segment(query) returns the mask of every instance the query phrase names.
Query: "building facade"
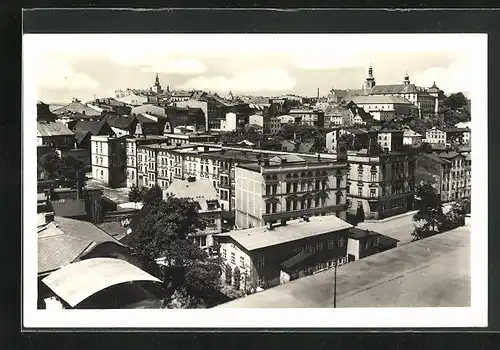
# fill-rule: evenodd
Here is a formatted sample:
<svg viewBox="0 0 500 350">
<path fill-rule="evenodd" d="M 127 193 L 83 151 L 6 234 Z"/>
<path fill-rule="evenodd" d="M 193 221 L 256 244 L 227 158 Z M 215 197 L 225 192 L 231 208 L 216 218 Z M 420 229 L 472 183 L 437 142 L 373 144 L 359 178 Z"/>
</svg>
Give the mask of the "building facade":
<svg viewBox="0 0 500 350">
<path fill-rule="evenodd" d="M 306 125 L 320 128 L 324 128 L 324 112 L 319 110 L 307 109 L 292 109 L 287 113 L 291 116 L 295 118 L 295 122 L 302 125 Z"/>
<path fill-rule="evenodd" d="M 415 106 L 407 99 L 399 96 L 383 95 L 368 95 L 366 96 L 357 96 L 352 98 L 352 101 L 358 106 L 362 108 L 367 112 L 371 114 L 375 120 L 382 121 L 392 120 L 396 118 L 407 118 L 416 116 L 417 110 Z"/>
<path fill-rule="evenodd" d="M 253 228 L 235 231 L 217 236 L 217 241 L 219 242 L 222 259 L 233 270 L 237 267 L 241 273 L 240 289 L 269 288 L 295 279 L 331 268 L 335 264 L 340 265 L 347 262 L 347 242 L 349 235 L 348 229 L 353 226 L 334 216 L 322 216 L 301 220 L 294 220 L 287 223 L 269 228 Z"/>
<path fill-rule="evenodd" d="M 214 236 L 222 233 L 221 218 L 221 207 L 218 199 L 218 195 L 210 180 L 206 179 L 197 179 L 194 177 L 189 177 L 185 180 L 175 179 L 173 181 L 164 192 L 164 195 L 172 195 L 179 198 L 184 198 L 196 202 L 200 217 L 206 224 L 205 229 L 192 235 L 192 238 L 197 246 L 205 250 L 214 244 Z"/>
<path fill-rule="evenodd" d="M 381 219 L 408 211 L 413 209 L 415 182 L 415 175 L 416 159 L 413 153 L 392 152 L 375 154 L 371 156 L 365 151 L 348 151 L 349 172 L 348 176 L 347 195 L 349 202 L 348 212 L 354 216 L 358 212 L 358 208 L 362 209 L 365 219 Z"/>
<path fill-rule="evenodd" d="M 125 139 L 123 138 L 106 136 L 91 136 L 91 150 L 92 154 L 91 158 L 92 170 L 92 174 L 94 179 L 101 182 L 105 185 L 111 187 L 121 187 L 126 186 L 127 182 L 126 175 L 127 161 L 126 163 Z"/>
<path fill-rule="evenodd" d="M 305 215 L 312 216 L 334 214 L 345 220 L 347 207 L 346 196 L 346 173 L 347 167 L 346 163 L 338 163 L 331 159 L 321 159 L 321 157 L 308 157 L 289 154 L 283 154 L 268 158 L 261 158 L 258 164 L 240 164 L 236 169 L 236 225 L 240 228 L 259 227 L 269 223 L 301 217 Z"/>
</svg>

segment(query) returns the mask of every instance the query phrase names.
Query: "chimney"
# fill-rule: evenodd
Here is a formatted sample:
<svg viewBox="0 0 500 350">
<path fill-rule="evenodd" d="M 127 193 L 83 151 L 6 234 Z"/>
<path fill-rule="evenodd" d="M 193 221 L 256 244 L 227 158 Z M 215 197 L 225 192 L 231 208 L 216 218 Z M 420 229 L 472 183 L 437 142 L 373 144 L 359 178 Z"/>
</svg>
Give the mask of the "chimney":
<svg viewBox="0 0 500 350">
<path fill-rule="evenodd" d="M 286 226 L 287 223 L 286 219 L 281 219 L 281 226 Z"/>
<path fill-rule="evenodd" d="M 321 155 L 322 154 L 318 153 L 317 158 L 318 162 L 322 161 L 321 160 Z"/>
<path fill-rule="evenodd" d="M 319 102 L 320 93 L 320 89 L 318 87 L 317 92 L 317 101 Z"/>
<path fill-rule="evenodd" d="M 369 236 L 369 230 L 365 230 L 365 236 Z"/>
<path fill-rule="evenodd" d="M 272 222 L 268 222 L 268 230 L 273 230 L 274 226 L 273 228 L 273 223 Z"/>
<path fill-rule="evenodd" d="M 55 216 L 54 212 L 44 213 L 45 219 L 45 224 L 49 224 L 49 223 L 54 221 L 54 216 Z"/>
<path fill-rule="evenodd" d="M 309 216 L 305 215 L 303 217 L 304 222 L 309 222 L 310 220 Z"/>
<path fill-rule="evenodd" d="M 204 151 L 207 152 L 209 151 L 209 147 L 208 146 L 204 146 Z"/>
</svg>

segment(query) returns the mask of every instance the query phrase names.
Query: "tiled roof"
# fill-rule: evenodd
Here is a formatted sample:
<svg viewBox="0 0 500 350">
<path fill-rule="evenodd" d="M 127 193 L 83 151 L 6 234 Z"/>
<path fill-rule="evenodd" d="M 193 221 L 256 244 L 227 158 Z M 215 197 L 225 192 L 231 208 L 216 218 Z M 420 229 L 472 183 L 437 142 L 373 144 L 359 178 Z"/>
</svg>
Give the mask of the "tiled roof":
<svg viewBox="0 0 500 350">
<path fill-rule="evenodd" d="M 84 140 L 87 135 L 91 135 L 91 132 L 87 130 L 83 130 L 81 131 L 75 131 L 75 138 L 77 142 L 77 143 L 81 143 Z"/>
<path fill-rule="evenodd" d="M 398 96 L 378 95 L 373 94 L 365 96 L 355 96 L 350 99 L 356 104 L 404 104 L 413 105 L 408 99 Z"/>
<path fill-rule="evenodd" d="M 133 116 L 121 116 L 110 114 L 105 117 L 106 122 L 112 127 L 115 127 L 121 129 L 128 129 L 131 125 L 137 119 Z"/>
<path fill-rule="evenodd" d="M 138 114 L 145 113 L 156 116 L 161 116 L 166 117 L 166 115 L 165 108 L 157 106 L 150 104 L 146 104 L 132 108 L 132 113 Z"/>
<path fill-rule="evenodd" d="M 94 109 L 80 102 L 76 101 L 75 101 L 63 107 L 54 110 L 53 113 L 56 114 L 75 113 L 84 114 L 88 116 L 99 116 L 102 114 L 100 113 Z"/>
<path fill-rule="evenodd" d="M 38 123 L 37 121 L 37 126 L 38 136 L 46 137 L 57 136 L 71 136 L 75 134 L 67 127 L 63 124 L 58 122 L 43 122 L 39 121 Z"/>
<path fill-rule="evenodd" d="M 439 157 L 447 159 L 450 159 L 455 157 L 459 155 L 460 155 L 460 154 L 454 151 L 452 151 L 450 152 L 441 153 L 440 152 Z"/>
<path fill-rule="evenodd" d="M 278 163 L 280 164 L 284 162 L 282 161 L 286 161 L 288 163 L 295 163 L 306 162 L 306 160 L 304 158 L 297 155 L 291 154 L 286 154 L 284 155 L 278 155 L 270 159 L 269 158 L 270 163 Z"/>
<path fill-rule="evenodd" d="M 97 245 L 106 242 L 111 242 L 123 246 L 122 244 L 92 224 L 88 222 L 65 218 L 56 216 L 53 222 L 38 229 L 38 273 L 41 273 L 57 269 L 70 263 L 82 255 L 88 252 Z"/>
<path fill-rule="evenodd" d="M 468 128 L 445 128 L 444 131 L 447 132 L 470 132 L 470 129 Z"/>
<path fill-rule="evenodd" d="M 174 179 L 172 183 L 164 192 L 167 194 L 171 194 L 176 197 L 183 198 L 190 198 L 198 202 L 200 206 L 200 209 L 204 211 L 208 209 L 207 201 L 212 201 L 217 200 L 217 192 L 212 183 L 209 179 L 197 179 L 191 182 L 187 180 Z"/>
<path fill-rule="evenodd" d="M 93 136 L 99 135 L 99 134 L 102 129 L 106 124 L 106 120 L 104 119 L 100 121 L 81 121 L 81 120 L 76 123 L 73 129 L 75 132 L 80 132 L 89 131 Z"/>
<path fill-rule="evenodd" d="M 419 92 L 419 91 L 415 85 L 416 84 L 396 84 L 392 85 L 377 85 L 371 89 L 370 94 L 370 95 L 385 94 L 392 94 L 415 93 Z"/>
<path fill-rule="evenodd" d="M 221 235 L 232 238 L 248 251 L 254 250 L 277 245 L 319 235 L 344 230 L 354 226 L 333 215 L 323 216 L 311 217 L 308 222 L 296 220 L 290 221 L 284 226 L 277 226 L 270 230 L 266 227 L 260 227 L 234 231 Z"/>
<path fill-rule="evenodd" d="M 404 129 L 404 136 L 407 137 L 416 137 L 420 136 L 421 137 L 422 135 L 410 129 L 406 129 L 405 131 Z"/>
</svg>

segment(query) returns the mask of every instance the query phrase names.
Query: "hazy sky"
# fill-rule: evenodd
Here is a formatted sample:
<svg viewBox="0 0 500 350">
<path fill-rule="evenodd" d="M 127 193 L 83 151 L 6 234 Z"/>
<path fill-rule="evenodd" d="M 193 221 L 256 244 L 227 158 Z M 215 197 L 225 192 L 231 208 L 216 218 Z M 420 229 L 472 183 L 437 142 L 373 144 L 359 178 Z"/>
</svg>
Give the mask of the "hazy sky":
<svg viewBox="0 0 500 350">
<path fill-rule="evenodd" d="M 47 103 L 65 103 L 76 97 L 84 101 L 97 97 L 113 96 L 116 89 L 133 88 L 148 88 L 153 82 L 157 71 L 163 86 L 169 85 L 171 89 L 198 89 L 216 92 L 224 96 L 229 92 L 268 95 L 284 93 L 294 93 L 304 95 L 316 95 L 316 89 L 320 88 L 320 95 L 326 95 L 331 88 L 360 88 L 366 76 L 368 65 L 373 64 L 376 84 L 400 84 L 407 71 L 412 82 L 420 86 L 431 86 L 434 81 L 446 93 L 472 90 L 474 78 L 474 36 L 457 34 L 397 35 L 340 35 L 336 34 L 276 35 L 253 34 L 249 35 L 172 35 L 158 34 L 120 35 L 100 34 L 94 35 L 68 34 L 64 35 L 27 35 L 24 39 L 24 59 L 36 65 L 36 77 L 25 77 L 29 79 L 35 78 L 37 98 Z"/>
</svg>

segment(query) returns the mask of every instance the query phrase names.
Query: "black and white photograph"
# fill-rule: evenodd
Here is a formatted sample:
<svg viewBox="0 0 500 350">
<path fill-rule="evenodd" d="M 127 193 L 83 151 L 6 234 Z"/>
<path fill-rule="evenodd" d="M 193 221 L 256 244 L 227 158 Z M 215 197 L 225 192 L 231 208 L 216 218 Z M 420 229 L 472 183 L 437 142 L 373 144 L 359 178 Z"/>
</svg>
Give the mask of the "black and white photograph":
<svg viewBox="0 0 500 350">
<path fill-rule="evenodd" d="M 310 327 L 454 327 L 485 326 L 487 318 L 487 36 L 483 34 L 25 34 L 23 38 L 23 141 L 24 149 L 23 322 L 29 327 Z"/>
</svg>

